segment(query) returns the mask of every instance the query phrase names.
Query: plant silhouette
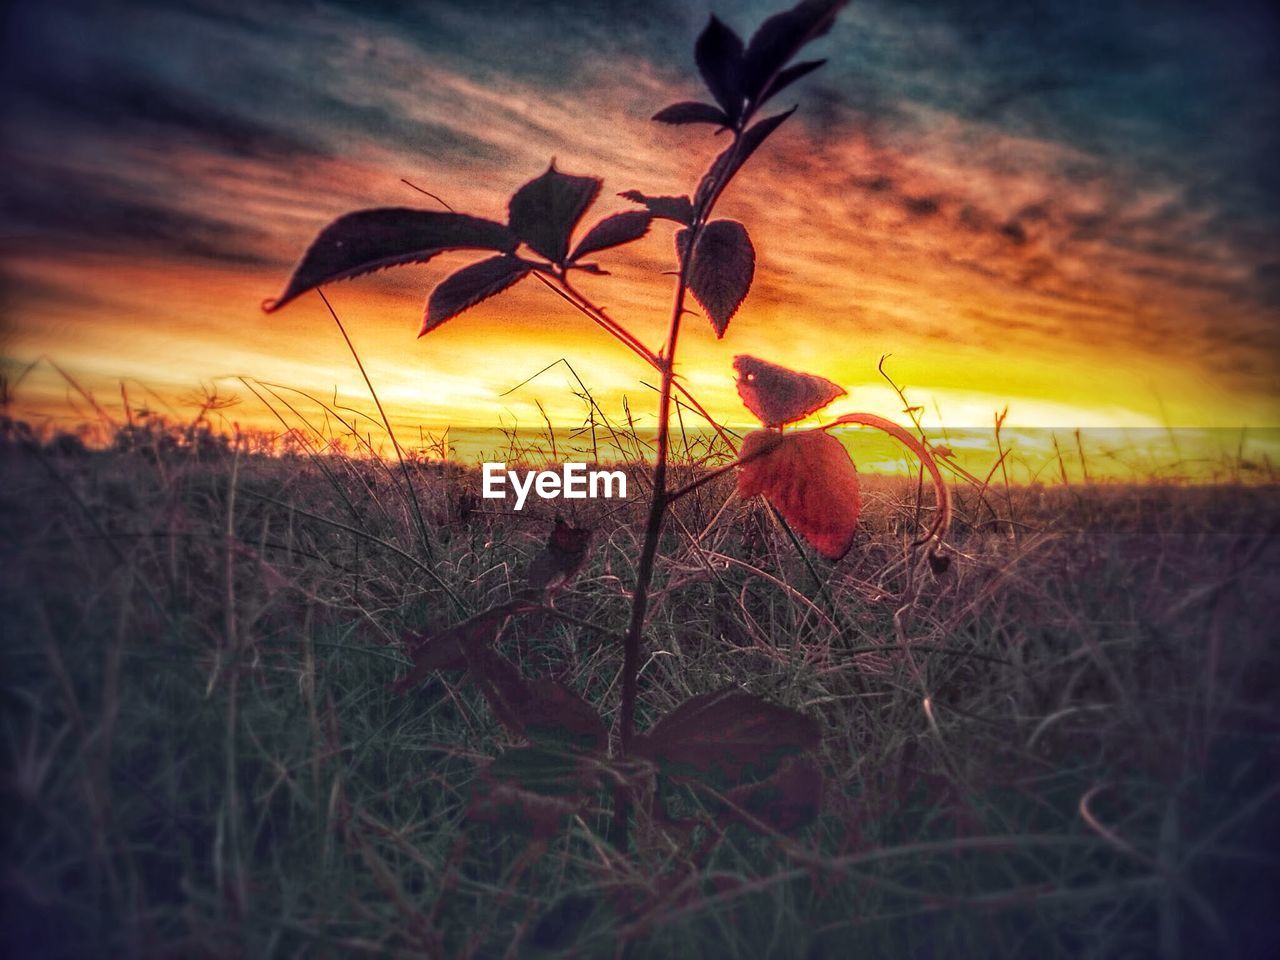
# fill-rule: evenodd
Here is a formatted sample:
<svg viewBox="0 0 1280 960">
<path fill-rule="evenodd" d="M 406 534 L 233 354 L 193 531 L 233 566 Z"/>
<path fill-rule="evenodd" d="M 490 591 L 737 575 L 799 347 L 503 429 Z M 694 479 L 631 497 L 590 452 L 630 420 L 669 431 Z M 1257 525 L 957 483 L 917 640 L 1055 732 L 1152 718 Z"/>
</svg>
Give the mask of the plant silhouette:
<svg viewBox="0 0 1280 960">
<path fill-rule="evenodd" d="M 601 190 L 601 179 L 559 171 L 554 163 L 510 196 L 505 223 L 472 215 L 394 207 L 351 212 L 326 226 L 307 250 L 282 293 L 264 306 L 272 312 L 323 284 L 402 264 L 426 262 L 446 250 L 474 250 L 485 255 L 437 284 L 426 302 L 420 337 L 532 276 L 547 285 L 661 374 L 651 495 L 625 636 L 621 702 L 612 752 L 602 715 L 576 693 L 558 682 L 529 680 L 494 645 L 512 619 L 547 612 L 546 596 L 567 586 L 587 555 L 589 534 L 559 522 L 530 572 L 527 593 L 432 636 L 405 637 L 415 667 L 392 688 L 407 693 L 433 670 L 465 671 L 502 724 L 527 743 L 500 754 L 477 778 L 470 815 L 543 841 L 602 792 L 613 791 L 611 839 L 620 850 L 629 847 L 629 811 L 642 799 L 653 821 L 678 833 L 704 821 L 680 817 L 667 802 L 682 791 L 695 795 L 720 830 L 733 821 L 767 833 L 798 829 L 817 815 L 824 781 L 812 757 L 821 737 L 814 719 L 736 688 L 693 696 L 642 734 L 634 730 L 641 648 L 661 531 L 670 505 L 684 492 L 667 488 L 672 396 L 677 390 L 719 429 L 675 375 L 678 340 L 691 295 L 721 339 L 751 288 L 757 256 L 744 224 L 714 216 L 717 202 L 750 158 L 797 108 L 756 119 L 766 103 L 825 61 L 796 61 L 803 48 L 829 31 L 845 0 L 806 0 L 765 20 L 747 42 L 713 15 L 695 43 L 695 60 L 712 102 L 677 102 L 655 113 L 655 122 L 709 126 L 730 138 L 690 194 L 651 197 L 631 189 L 619 195 L 640 207 L 581 226 Z M 782 426 L 808 416 L 845 392 L 832 382 L 741 355 L 736 361 L 741 397 L 766 428 L 748 436 L 735 463 L 742 496 L 762 495 L 825 557 L 835 561 L 850 548 L 859 510 L 856 470 L 841 443 L 825 431 L 839 424 L 858 423 L 888 430 L 919 455 L 935 478 L 941 508 L 930 538 L 942 531 L 948 518 L 946 491 L 927 449 L 890 420 L 851 414 L 817 430 L 783 434 Z M 675 223 L 676 278 L 666 342 L 655 351 L 576 289 L 574 273 L 605 273 L 596 258 L 645 236 L 657 220 Z"/>
</svg>

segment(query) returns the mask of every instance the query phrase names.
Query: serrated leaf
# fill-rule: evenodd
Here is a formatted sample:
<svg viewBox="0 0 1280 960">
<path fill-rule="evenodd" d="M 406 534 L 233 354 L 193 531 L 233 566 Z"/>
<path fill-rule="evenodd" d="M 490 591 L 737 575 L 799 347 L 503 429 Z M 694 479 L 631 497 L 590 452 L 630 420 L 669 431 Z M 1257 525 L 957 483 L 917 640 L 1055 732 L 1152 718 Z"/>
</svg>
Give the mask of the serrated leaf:
<svg viewBox="0 0 1280 960">
<path fill-rule="evenodd" d="M 734 358 L 734 368 L 738 375 L 737 390 L 746 407 L 767 427 L 776 427 L 805 418 L 847 393 L 841 386 L 824 378 L 799 372 L 747 355 L 739 355 Z"/>
<path fill-rule="evenodd" d="M 747 96 L 754 99 L 806 44 L 828 32 L 841 8 L 846 4 L 847 0 L 803 0 L 792 8 L 769 18 L 761 24 L 749 42 L 744 55 L 744 90 Z"/>
<path fill-rule="evenodd" d="M 691 698 L 660 720 L 644 735 L 634 738 L 634 753 L 657 764 L 664 775 L 698 779 L 726 789 L 739 785 L 764 780 L 774 774 L 784 759 L 817 748 L 821 734 L 816 721 L 795 711 L 732 687 Z"/>
<path fill-rule="evenodd" d="M 513 195 L 509 203 L 509 226 L 512 232 L 532 249 L 554 263 L 563 264 L 568 250 L 570 237 L 576 225 L 598 194 L 601 184 L 599 178 L 568 175 L 557 171 L 553 162 L 546 172 L 523 186 Z"/>
<path fill-rule="evenodd" d="M 507 618 L 536 608 L 538 604 L 517 600 L 491 608 L 445 630 L 432 634 L 409 631 L 404 635 L 407 653 L 415 664 L 408 674 L 388 686 L 393 693 L 402 694 L 416 686 L 433 670 L 462 670 L 467 668 L 466 652 L 468 648 L 488 646 L 494 642 Z"/>
<path fill-rule="evenodd" d="M 529 682 L 531 697 L 520 713 L 526 735 L 534 742 L 554 744 L 573 750 L 603 753 L 608 746 L 608 731 L 596 709 L 569 687 L 558 681 L 541 679 Z"/>
<path fill-rule="evenodd" d="M 723 337 L 729 322 L 748 293 L 754 273 L 755 253 L 745 227 L 739 221 L 717 220 L 706 224 L 698 234 L 687 272 L 688 287 L 706 312 L 719 338 Z"/>
<path fill-rule="evenodd" d="M 712 105 L 694 101 L 683 101 L 667 106 L 653 115 L 650 120 L 675 125 L 698 123 L 707 123 L 723 127 L 732 127 L 732 121 L 723 111 Z"/>
<path fill-rule="evenodd" d="M 796 111 L 794 107 L 789 110 L 761 120 L 745 131 L 740 142 L 727 148 L 718 156 L 700 182 L 694 201 L 696 209 L 703 209 L 713 193 L 723 184 L 728 182 L 767 138 L 789 117 Z"/>
<path fill-rule="evenodd" d="M 267 312 L 278 310 L 303 293 L 327 283 L 357 276 L 396 265 L 425 262 L 441 252 L 456 249 L 487 249 L 512 253 L 518 244 L 514 236 L 503 224 L 461 214 L 394 207 L 356 211 L 338 218 L 323 228 L 307 249 L 280 297 L 264 305 Z"/>
<path fill-rule="evenodd" d="M 487 646 L 470 646 L 465 649 L 468 672 L 484 696 L 496 718 L 511 731 L 534 742 L 577 751 L 603 751 L 607 745 L 608 735 L 602 719 L 596 710 L 574 691 L 563 684 L 552 680 L 527 680 L 507 658 Z"/>
<path fill-rule="evenodd" d="M 492 647 L 507 618 L 541 609 L 541 604 L 525 599 L 517 599 L 490 609 L 433 636 L 409 635 L 415 641 L 409 651 L 416 663 L 410 673 L 390 686 L 398 694 L 412 688 L 434 669 L 465 669 L 488 703 L 496 718 L 513 733 L 531 740 L 573 750 L 603 752 L 607 746 L 608 733 L 598 712 L 573 690 L 555 680 L 527 680 L 515 665 Z"/>
<path fill-rule="evenodd" d="M 636 190 L 630 190 L 618 194 L 624 198 L 645 205 L 654 217 L 671 220 L 685 225 L 692 224 L 694 215 L 692 204 L 688 196 L 665 196 L 653 197 L 645 195 Z"/>
<path fill-rule="evenodd" d="M 759 830 L 761 825 L 782 833 L 790 833 L 805 827 L 815 819 L 821 807 L 824 779 L 820 769 L 808 758 L 802 756 L 784 760 L 775 774 L 762 782 L 731 789 L 724 796 L 734 805 L 726 811 L 726 818 L 736 820 L 753 829 Z"/>
<path fill-rule="evenodd" d="M 467 818 L 474 822 L 492 823 L 507 832 L 516 831 L 530 833 L 536 839 L 548 839 L 558 831 L 566 818 L 581 810 L 589 800 L 589 792 L 598 785 L 598 778 L 593 769 L 574 756 L 538 747 L 524 747 L 505 751 L 478 774 L 471 787 Z"/>
<path fill-rule="evenodd" d="M 469 676 L 480 690 L 494 715 L 505 727 L 518 735 L 527 736 L 524 719 L 525 708 L 533 695 L 528 683 L 517 667 L 501 654 L 487 646 L 467 646 L 464 650 Z"/>
<path fill-rule="evenodd" d="M 762 105 L 784 89 L 825 64 L 827 59 L 822 59 L 811 61 L 805 61 L 786 68 L 780 71 L 759 99 L 758 103 Z"/>
<path fill-rule="evenodd" d="M 766 428 L 746 435 L 739 451 L 738 493 L 743 499 L 762 494 L 781 516 L 826 559 L 835 561 L 844 556 L 852 545 L 860 509 L 860 501 L 856 468 L 847 451 L 839 440 L 820 429 L 783 434 Z"/>
<path fill-rule="evenodd" d="M 512 286 L 532 272 L 529 264 L 517 258 L 504 255 L 479 262 L 456 272 L 440 283 L 431 293 L 419 336 L 425 335 L 456 315 Z"/>
<path fill-rule="evenodd" d="M 773 132 L 794 113 L 797 108 L 793 107 L 788 110 L 761 120 L 746 130 L 742 139 L 742 149 L 737 162 L 734 167 L 735 171 L 743 165 L 746 161 Z"/>
<path fill-rule="evenodd" d="M 713 96 L 723 109 L 731 124 L 736 122 L 743 108 L 743 86 L 742 81 L 744 48 L 741 38 L 713 14 L 695 44 L 695 58 L 699 71 Z"/>
<path fill-rule="evenodd" d="M 568 259 L 573 262 L 584 256 L 598 251 L 632 242 L 644 236 L 648 231 L 652 217 L 650 213 L 639 211 L 628 211 L 607 217 L 596 223 L 580 241 Z"/>
<path fill-rule="evenodd" d="M 570 796 L 599 785 L 599 767 L 577 754 L 540 746 L 529 746 L 506 750 L 491 762 L 487 771 L 494 778 L 506 781 L 523 789 L 550 796 Z"/>
<path fill-rule="evenodd" d="M 692 234 L 691 228 L 682 228 L 675 233 L 674 238 L 678 262 L 683 266 L 688 255 L 688 249 L 689 239 Z"/>
</svg>

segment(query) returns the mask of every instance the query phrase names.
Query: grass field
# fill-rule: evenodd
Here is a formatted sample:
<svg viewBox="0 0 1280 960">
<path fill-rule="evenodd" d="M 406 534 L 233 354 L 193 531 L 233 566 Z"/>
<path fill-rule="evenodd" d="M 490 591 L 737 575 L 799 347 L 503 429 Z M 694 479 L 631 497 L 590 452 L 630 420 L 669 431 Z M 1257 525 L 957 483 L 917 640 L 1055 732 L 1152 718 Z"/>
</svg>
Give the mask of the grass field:
<svg viewBox="0 0 1280 960">
<path fill-rule="evenodd" d="M 0 459 L 4 791 L 2 937 L 10 957 L 626 956 L 631 957 L 1257 957 L 1280 954 L 1274 891 L 1280 888 L 1280 716 L 1275 619 L 1280 608 L 1280 492 L 1276 488 L 1088 485 L 980 490 L 957 486 L 952 566 L 939 574 L 906 559 L 918 518 L 915 480 L 868 480 L 863 527 L 851 556 L 835 566 L 800 553 L 761 505 L 737 501 L 727 476 L 680 500 L 664 538 L 641 673 L 639 726 L 693 694 L 736 684 L 817 717 L 823 727 L 824 812 L 795 837 L 761 836 L 736 826 L 700 853 L 638 822 L 632 851 L 610 849 L 601 816 L 588 811 L 544 847 L 467 818 L 469 787 L 479 767 L 510 741 L 473 688 L 439 673 L 402 698 L 386 689 L 406 668 L 401 631 L 441 629 L 512 595 L 550 526 L 551 508 L 540 504 L 517 515 L 474 512 L 477 474 L 426 465 L 411 468 L 422 524 L 395 468 L 343 458 L 35 451 L 10 443 Z M 579 509 L 576 522 L 596 528 L 589 565 L 549 615 L 520 622 L 499 644 L 529 675 L 562 679 L 614 719 L 621 651 L 645 508 L 601 502 Z"/>
</svg>

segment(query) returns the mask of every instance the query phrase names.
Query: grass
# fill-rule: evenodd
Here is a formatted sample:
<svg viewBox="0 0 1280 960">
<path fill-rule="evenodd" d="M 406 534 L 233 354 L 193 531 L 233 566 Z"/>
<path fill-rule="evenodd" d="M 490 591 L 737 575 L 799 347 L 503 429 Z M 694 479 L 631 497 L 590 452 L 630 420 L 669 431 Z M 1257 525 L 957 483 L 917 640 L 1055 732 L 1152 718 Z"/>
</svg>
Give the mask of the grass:
<svg viewBox="0 0 1280 960">
<path fill-rule="evenodd" d="M 642 657 L 639 728 L 688 697 L 732 682 L 819 717 L 824 730 L 825 809 L 817 823 L 793 838 L 758 836 L 735 826 L 696 863 L 703 828 L 680 842 L 638 822 L 636 849 L 624 857 L 604 842 L 606 811 L 574 818 L 566 832 L 542 845 L 466 817 L 476 767 L 510 741 L 472 688 L 439 674 L 403 698 L 385 689 L 407 666 L 396 641 L 404 628 L 437 630 L 511 596 L 550 525 L 552 505 L 530 505 L 519 515 L 475 512 L 476 473 L 424 463 L 409 468 L 430 541 L 430 560 L 400 474 L 366 460 L 185 451 L 44 452 L 9 443 L 0 458 L 4 791 L 2 934 L 12 955 L 62 957 L 529 956 L 636 957 L 1261 957 L 1280 943 L 1268 894 L 1280 879 L 1277 654 L 1271 620 L 1280 600 L 1280 495 L 1274 487 L 1080 486 L 958 489 L 952 566 L 939 575 L 904 560 L 918 517 L 915 480 L 868 479 L 863 529 L 851 556 L 836 566 L 801 557 L 762 506 L 733 500 L 728 476 L 680 500 L 665 536 Z M 624 633 L 645 507 L 602 501 L 579 508 L 576 522 L 597 527 L 590 564 L 550 615 L 511 628 L 500 644 L 530 675 L 561 678 L 615 719 Z"/>
</svg>

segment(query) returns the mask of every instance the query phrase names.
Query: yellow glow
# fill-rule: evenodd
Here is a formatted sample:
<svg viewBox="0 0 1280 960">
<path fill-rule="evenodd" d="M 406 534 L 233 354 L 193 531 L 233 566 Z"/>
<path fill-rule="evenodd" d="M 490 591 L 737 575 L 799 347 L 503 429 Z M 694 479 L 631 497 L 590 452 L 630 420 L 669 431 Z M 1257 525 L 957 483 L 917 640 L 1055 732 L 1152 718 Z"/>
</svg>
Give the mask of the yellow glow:
<svg viewBox="0 0 1280 960">
<path fill-rule="evenodd" d="M 1280 425 L 1274 363 L 1254 346 L 1274 328 L 1275 314 L 1243 304 L 1208 283 L 1188 288 L 1176 278 L 1210 271 L 1191 259 L 1159 264 L 1078 243 L 1051 220 L 1034 223 L 1016 245 L 990 226 L 1055 189 L 1062 205 L 1083 216 L 1109 202 L 1105 184 L 1063 192 L 1051 172 L 1073 157 L 1060 145 L 1001 136 L 931 115 L 931 135 L 919 152 L 891 152 L 860 137 L 834 143 L 815 142 L 799 119 L 786 125 L 725 196 L 720 213 L 748 223 L 758 256 L 755 285 L 722 342 L 700 316 L 687 317 L 680 337 L 679 375 L 718 420 L 744 430 L 753 426 L 733 387 L 732 357 L 744 352 L 836 380 L 850 393 L 823 415 L 861 410 L 905 420 L 900 400 L 876 371 L 880 356 L 929 429 L 987 427 L 1007 407 L 1006 428 L 1264 428 Z M 70 253 L 63 258 L 9 257 L 5 272 L 16 288 L 70 291 L 68 296 L 13 295 L 3 348 L 14 380 L 26 364 L 48 355 L 120 418 L 122 380 L 133 403 L 190 412 L 182 401 L 202 386 L 241 398 L 224 416 L 244 427 L 280 431 L 281 424 L 238 378 L 307 392 L 319 401 L 375 414 L 363 379 L 328 312 L 314 293 L 268 317 L 259 304 L 282 289 L 288 270 L 156 256 L 147 260 Z M 236 189 L 244 199 L 244 213 L 271 233 L 258 255 L 296 257 L 327 218 L 356 207 L 423 201 L 397 181 L 409 171 L 461 209 L 501 220 L 507 195 L 555 156 L 566 172 L 606 174 L 605 190 L 588 220 L 631 207 L 614 194 L 629 187 L 669 194 L 692 182 L 719 143 L 699 140 L 644 120 L 653 106 L 688 93 L 666 88 L 649 68 L 634 64 L 634 83 L 601 89 L 599 107 L 618 121 L 608 127 L 584 123 L 574 95 L 536 97 L 516 87 L 487 89 L 443 72 L 428 78 L 434 98 L 404 92 L 402 106 L 426 123 L 442 122 L 462 102 L 510 154 L 506 166 L 461 169 L 360 143 L 347 158 L 290 167 L 188 152 L 173 156 L 173 174 L 205 189 Z M 653 427 L 657 374 L 532 279 L 415 340 L 429 287 L 475 257 L 459 254 L 330 286 L 327 290 L 396 426 L 407 432 L 500 427 L 572 429 L 587 416 L 577 383 L 563 363 L 506 394 L 560 358 L 568 361 L 605 415 L 621 423 L 625 398 L 640 430 Z M 610 277 L 581 277 L 580 287 L 657 350 L 670 311 L 673 224 L 659 221 L 642 242 L 599 256 Z M 64 428 L 94 413 L 50 367 L 37 365 L 18 383 L 16 415 Z M 1018 175 L 975 170 L 947 145 L 981 135 Z M 887 170 L 897 187 L 892 198 L 855 185 Z M 927 215 L 904 208 L 902 196 L 943 197 Z M 289 393 L 301 414 L 322 419 L 319 404 Z M 1229 314 L 1236 341 L 1219 337 L 1212 320 Z M 1131 198 L 1134 211 L 1163 202 L 1154 194 Z"/>
</svg>

